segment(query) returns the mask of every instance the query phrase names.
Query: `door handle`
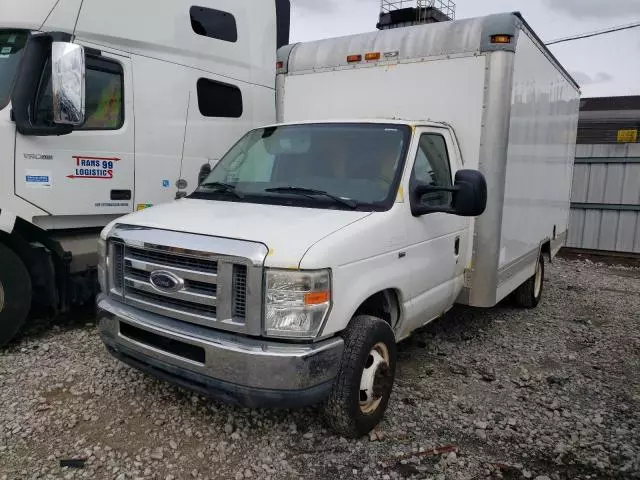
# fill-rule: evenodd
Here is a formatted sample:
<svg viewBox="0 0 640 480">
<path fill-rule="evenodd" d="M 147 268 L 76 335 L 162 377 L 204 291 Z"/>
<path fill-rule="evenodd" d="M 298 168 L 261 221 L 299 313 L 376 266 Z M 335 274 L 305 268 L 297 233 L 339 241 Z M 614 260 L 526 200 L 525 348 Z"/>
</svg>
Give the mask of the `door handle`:
<svg viewBox="0 0 640 480">
<path fill-rule="evenodd" d="M 113 200 L 131 200 L 132 198 L 132 191 L 130 190 L 111 190 L 110 195 L 110 199 Z"/>
<path fill-rule="evenodd" d="M 460 252 L 460 237 L 456 237 L 454 244 L 454 252 L 456 256 L 458 256 Z"/>
</svg>

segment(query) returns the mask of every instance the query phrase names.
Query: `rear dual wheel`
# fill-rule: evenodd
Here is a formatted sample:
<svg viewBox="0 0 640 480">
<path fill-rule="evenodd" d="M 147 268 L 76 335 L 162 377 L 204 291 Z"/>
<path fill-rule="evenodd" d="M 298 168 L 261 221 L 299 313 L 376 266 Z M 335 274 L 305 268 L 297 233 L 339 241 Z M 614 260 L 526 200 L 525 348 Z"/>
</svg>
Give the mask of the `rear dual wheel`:
<svg viewBox="0 0 640 480">
<path fill-rule="evenodd" d="M 542 297 L 544 282 L 545 267 L 543 254 L 541 253 L 538 259 L 534 275 L 522 285 L 514 292 L 514 296 L 515 302 L 519 307 L 531 309 L 537 307 Z"/>
<path fill-rule="evenodd" d="M 0 347 L 5 345 L 14 338 L 26 320 L 31 306 L 32 292 L 31 278 L 26 267 L 20 258 L 9 248 L 0 243 Z"/>
</svg>

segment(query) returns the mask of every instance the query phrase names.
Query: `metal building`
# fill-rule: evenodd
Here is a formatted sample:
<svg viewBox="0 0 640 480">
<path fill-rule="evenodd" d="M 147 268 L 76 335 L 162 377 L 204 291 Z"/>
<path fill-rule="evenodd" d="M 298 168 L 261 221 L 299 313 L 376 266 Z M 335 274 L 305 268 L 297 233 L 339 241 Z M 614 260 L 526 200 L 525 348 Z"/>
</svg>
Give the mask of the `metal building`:
<svg viewBox="0 0 640 480">
<path fill-rule="evenodd" d="M 592 98 L 582 100 L 575 163 L 569 236 L 567 246 L 571 248 L 628 254 L 640 254 L 640 142 L 640 96 Z"/>
</svg>

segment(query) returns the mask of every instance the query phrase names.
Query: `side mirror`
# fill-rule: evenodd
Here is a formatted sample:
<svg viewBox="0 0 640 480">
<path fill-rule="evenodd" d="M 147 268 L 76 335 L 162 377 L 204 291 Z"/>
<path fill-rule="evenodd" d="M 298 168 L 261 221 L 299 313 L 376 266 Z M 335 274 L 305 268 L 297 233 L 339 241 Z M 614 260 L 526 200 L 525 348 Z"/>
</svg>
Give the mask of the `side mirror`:
<svg viewBox="0 0 640 480">
<path fill-rule="evenodd" d="M 54 41 L 51 50 L 53 109 L 54 122 L 57 124 L 79 126 L 85 122 L 85 55 L 83 47 L 73 43 Z"/>
<path fill-rule="evenodd" d="M 472 170 L 461 170 L 456 173 L 454 187 L 441 187 L 429 185 L 422 183 L 417 185 L 412 189 L 411 196 L 411 206 L 412 214 L 417 217 L 436 212 L 447 213 L 465 217 L 475 217 L 483 214 L 486 208 L 487 200 L 487 185 L 484 175 L 478 171 Z M 428 194 L 439 193 L 452 192 L 452 200 L 451 205 L 433 205 L 423 201 L 423 197 Z"/>
<path fill-rule="evenodd" d="M 209 163 L 205 163 L 207 164 L 203 164 L 200 170 L 198 177 L 198 185 L 202 184 L 205 180 L 210 174 L 212 170 L 212 169 Z"/>
<path fill-rule="evenodd" d="M 485 177 L 481 172 L 473 170 L 462 170 L 457 172 L 455 180 L 455 187 L 459 189 L 454 193 L 453 200 L 453 207 L 456 215 L 467 217 L 476 217 L 481 215 L 485 212 L 487 203 L 487 185 Z"/>
</svg>

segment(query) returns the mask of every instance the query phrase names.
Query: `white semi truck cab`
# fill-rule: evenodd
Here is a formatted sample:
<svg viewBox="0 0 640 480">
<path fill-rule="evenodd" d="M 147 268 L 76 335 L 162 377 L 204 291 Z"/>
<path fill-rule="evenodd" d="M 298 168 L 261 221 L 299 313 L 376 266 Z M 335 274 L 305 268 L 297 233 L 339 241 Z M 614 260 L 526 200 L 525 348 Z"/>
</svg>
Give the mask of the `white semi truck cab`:
<svg viewBox="0 0 640 480">
<path fill-rule="evenodd" d="M 60 312 L 74 303 L 91 300 L 96 290 L 97 242 L 99 231 L 114 218 L 191 193 L 197 185 L 200 172 L 206 174 L 232 144 L 251 128 L 275 121 L 275 69 L 277 48 L 289 42 L 289 0 L 212 0 L 159 2 L 150 0 L 91 0 L 39 1 L 0 0 L 0 237 L 0 346 L 8 342 L 22 325 L 32 305 Z"/>
<path fill-rule="evenodd" d="M 247 406 L 289 407 L 323 402 L 328 423 L 346 437 L 367 434 L 380 420 L 388 404 L 396 368 L 396 344 L 458 303 L 489 308 L 511 295 L 519 306 L 534 308 L 542 298 L 545 259 L 552 260 L 566 239 L 580 92 L 577 85 L 517 13 L 391 30 L 283 47 L 278 53 L 278 124 L 252 130 L 229 150 L 191 196 L 113 221 L 100 234 L 100 332 L 109 351 L 120 360 L 158 377 L 206 395 Z"/>
</svg>

